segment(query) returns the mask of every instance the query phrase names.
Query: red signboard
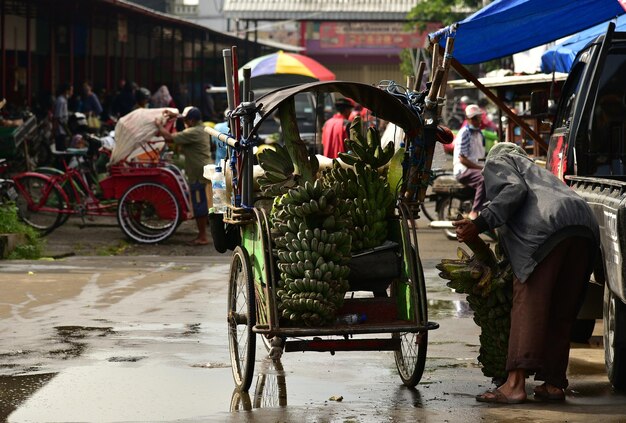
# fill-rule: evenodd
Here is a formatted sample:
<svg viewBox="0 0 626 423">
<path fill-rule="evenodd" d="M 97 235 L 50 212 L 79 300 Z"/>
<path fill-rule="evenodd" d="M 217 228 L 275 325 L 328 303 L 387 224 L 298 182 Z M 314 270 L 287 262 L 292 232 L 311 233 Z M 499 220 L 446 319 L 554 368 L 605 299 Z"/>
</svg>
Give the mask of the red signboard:
<svg viewBox="0 0 626 423">
<path fill-rule="evenodd" d="M 351 23 L 337 22 L 322 22 L 319 31 L 321 48 L 419 48 L 426 47 L 428 43 L 427 38 L 428 33 L 439 29 L 442 25 L 435 23 L 428 24 L 424 31 L 417 30 L 407 31 L 403 23 L 365 22 L 355 22 Z"/>
</svg>

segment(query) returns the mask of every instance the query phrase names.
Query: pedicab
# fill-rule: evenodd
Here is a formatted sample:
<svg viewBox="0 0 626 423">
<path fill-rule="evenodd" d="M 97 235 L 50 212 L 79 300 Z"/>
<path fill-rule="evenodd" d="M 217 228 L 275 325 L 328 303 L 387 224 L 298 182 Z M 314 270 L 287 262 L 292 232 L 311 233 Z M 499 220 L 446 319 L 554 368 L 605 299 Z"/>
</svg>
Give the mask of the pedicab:
<svg viewBox="0 0 626 423">
<path fill-rule="evenodd" d="M 229 145 L 231 152 L 232 204 L 224 215 L 211 215 L 211 229 L 216 248 L 220 252 L 233 250 L 229 279 L 227 320 L 230 352 L 234 380 L 239 390 L 249 390 L 254 371 L 257 336 L 263 341 L 271 356 L 278 357 L 284 352 L 301 351 L 392 351 L 401 381 L 408 386 L 415 386 L 421 379 L 425 364 L 429 331 L 438 328 L 438 323 L 428 321 L 426 290 L 418 243 L 415 220 L 430 177 L 429 170 L 437 134 L 438 109 L 441 105 L 436 96 L 438 86 L 434 83 L 430 91 L 417 93 L 388 82 L 383 88 L 352 82 L 331 81 L 310 83 L 289 87 L 269 93 L 255 101 L 243 101 L 231 114 L 241 119 L 241 136 L 233 137 L 208 128 L 207 132 Z M 398 124 L 407 134 L 405 152 L 400 155 L 401 162 L 392 160 L 388 171 L 402 174 L 399 190 L 392 190 L 391 213 L 384 214 L 385 241 L 380 245 L 355 251 L 345 247 L 347 228 L 335 223 L 340 219 L 339 202 L 332 213 L 328 211 L 335 195 L 332 188 L 317 180 L 298 185 L 288 178 L 282 181 L 287 190 L 272 197 L 255 190 L 252 148 L 259 143 L 254 134 L 265 118 L 289 109 L 295 95 L 303 92 L 334 92 L 350 98 L 372 111 L 377 117 Z M 376 215 L 383 206 L 375 201 L 369 201 L 364 214 Z M 334 164 L 324 172 L 346 175 Z M 287 121 L 281 120 L 283 133 L 292 129 Z M 265 178 L 280 178 L 265 169 Z M 291 157 L 298 154 L 297 149 L 287 149 Z M 319 220 L 319 210 L 327 210 Z"/>
<path fill-rule="evenodd" d="M 165 144 L 161 139 L 154 139 L 154 119 L 161 116 L 165 109 L 135 111 L 120 120 L 116 127 L 116 145 L 111 155 L 107 176 L 99 182 L 90 160 L 100 144 L 96 138 L 88 138 L 89 148 L 68 150 L 56 153 L 65 163 L 66 159 L 83 164 L 73 167 L 65 164 L 65 172 L 52 168 L 41 168 L 31 172 L 23 172 L 14 177 L 18 197 L 16 201 L 19 214 L 23 221 L 46 234 L 65 223 L 70 215 L 85 216 L 116 216 L 121 229 L 133 241 L 141 243 L 159 243 L 171 236 L 182 221 L 189 217 L 191 209 L 188 186 L 181 171 L 174 165 L 161 159 L 161 154 Z"/>
</svg>

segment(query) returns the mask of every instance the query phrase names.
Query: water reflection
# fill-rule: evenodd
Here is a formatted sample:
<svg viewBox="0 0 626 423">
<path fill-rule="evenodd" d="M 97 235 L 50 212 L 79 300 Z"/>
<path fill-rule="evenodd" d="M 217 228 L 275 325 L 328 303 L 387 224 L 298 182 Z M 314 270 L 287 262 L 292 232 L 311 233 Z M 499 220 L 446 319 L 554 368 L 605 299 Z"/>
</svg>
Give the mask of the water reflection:
<svg viewBox="0 0 626 423">
<path fill-rule="evenodd" d="M 231 397 L 230 412 L 242 411 L 249 411 L 255 408 L 266 408 L 285 407 L 287 404 L 287 397 L 286 378 L 282 362 L 278 359 L 273 359 L 266 357 L 263 361 L 259 363 L 259 368 L 254 389 L 252 394 L 235 388 Z"/>
<path fill-rule="evenodd" d="M 428 302 L 428 308 L 429 318 L 436 320 L 438 318 L 452 317 L 457 318 L 469 318 L 473 317 L 473 313 L 467 301 L 463 300 L 436 300 L 430 299 Z"/>
</svg>

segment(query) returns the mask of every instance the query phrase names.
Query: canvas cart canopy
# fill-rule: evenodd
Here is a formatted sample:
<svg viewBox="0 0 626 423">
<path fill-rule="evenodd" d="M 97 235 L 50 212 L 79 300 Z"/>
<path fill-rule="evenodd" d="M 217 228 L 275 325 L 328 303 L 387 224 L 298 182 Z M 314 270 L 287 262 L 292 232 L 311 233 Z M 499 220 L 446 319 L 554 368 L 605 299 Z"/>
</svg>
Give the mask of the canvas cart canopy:
<svg viewBox="0 0 626 423">
<path fill-rule="evenodd" d="M 502 110 L 506 115 L 547 152 L 547 145 L 540 135 L 531 128 L 505 105 L 500 99 L 480 82 L 463 64 L 477 64 L 521 52 L 559 39 L 602 23 L 625 13 L 626 0 L 552 0 L 548 2 L 544 0 L 497 0 L 462 21 L 430 34 L 429 38 L 432 43 L 437 43 L 444 48 L 448 38 L 454 38 L 454 50 L 450 64 L 462 77 L 471 82 Z"/>
<path fill-rule="evenodd" d="M 626 0 L 497 0 L 457 24 L 454 56 L 457 61 L 463 64 L 477 64 L 527 50 L 579 32 L 612 19 L 625 13 Z M 440 37 L 441 46 L 445 45 L 445 37 Z"/>
</svg>

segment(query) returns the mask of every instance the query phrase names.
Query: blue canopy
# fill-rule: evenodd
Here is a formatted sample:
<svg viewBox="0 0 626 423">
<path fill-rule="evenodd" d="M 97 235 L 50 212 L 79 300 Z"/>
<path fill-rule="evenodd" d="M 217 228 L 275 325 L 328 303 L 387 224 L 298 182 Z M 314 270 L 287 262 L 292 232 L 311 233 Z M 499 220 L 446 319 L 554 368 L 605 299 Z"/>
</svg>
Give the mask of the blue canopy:
<svg viewBox="0 0 626 423">
<path fill-rule="evenodd" d="M 506 56 L 548 43 L 591 27 L 625 13 L 618 0 L 495 0 L 494 2 L 458 23 L 453 55 L 461 64 L 475 64 Z M 439 36 L 441 32 L 431 34 L 431 38 Z M 445 46 L 445 39 L 441 39 L 441 44 Z"/>
<path fill-rule="evenodd" d="M 608 26 L 608 22 L 604 22 L 579 33 L 569 38 L 563 42 L 550 48 L 542 55 L 541 62 L 541 70 L 546 73 L 557 72 L 569 72 L 572 64 L 578 52 L 586 46 L 590 42 L 598 36 L 606 33 Z M 616 31 L 626 31 L 626 15 L 622 15 L 616 19 Z"/>
</svg>

